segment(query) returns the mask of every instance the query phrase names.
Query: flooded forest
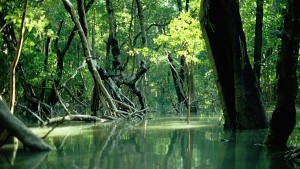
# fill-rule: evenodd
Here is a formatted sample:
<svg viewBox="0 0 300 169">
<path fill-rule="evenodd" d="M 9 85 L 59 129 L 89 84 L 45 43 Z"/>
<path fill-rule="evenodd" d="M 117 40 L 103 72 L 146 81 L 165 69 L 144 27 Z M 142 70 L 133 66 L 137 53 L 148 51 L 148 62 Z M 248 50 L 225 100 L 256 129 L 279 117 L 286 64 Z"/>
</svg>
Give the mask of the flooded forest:
<svg viewBox="0 0 300 169">
<path fill-rule="evenodd" d="M 299 78 L 300 4 L 300 0 L 184 0 L 36 0 L 32 1 L 0 0 L 0 168 L 49 169 L 74 168 L 87 169 L 143 169 L 238 169 L 243 168 L 256 169 L 300 169 L 300 112 Z"/>
</svg>

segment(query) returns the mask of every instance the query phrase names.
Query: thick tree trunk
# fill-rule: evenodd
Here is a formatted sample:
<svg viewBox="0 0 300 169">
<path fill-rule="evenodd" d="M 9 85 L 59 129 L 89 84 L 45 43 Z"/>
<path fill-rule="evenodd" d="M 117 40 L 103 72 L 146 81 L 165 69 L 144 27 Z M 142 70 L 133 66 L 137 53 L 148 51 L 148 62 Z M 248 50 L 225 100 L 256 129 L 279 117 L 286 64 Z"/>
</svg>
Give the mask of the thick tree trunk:
<svg viewBox="0 0 300 169">
<path fill-rule="evenodd" d="M 256 0 L 256 6 L 257 4 L 256 11 L 256 19 L 255 32 L 255 36 L 254 53 L 254 70 L 257 78 L 258 84 L 259 87 L 260 85 L 261 64 L 262 50 L 262 35 L 263 17 L 263 0 Z"/>
<path fill-rule="evenodd" d="M 300 7 L 300 0 L 289 0 L 287 7 L 287 13 L 284 20 L 284 28 L 282 36 L 282 40 L 281 49 L 277 66 L 277 79 L 278 77 L 276 92 L 276 106 L 271 118 L 269 132 L 267 139 L 265 143 L 270 146 L 283 148 L 285 147 L 289 136 L 293 130 L 295 125 L 296 119 L 295 101 L 298 89 L 297 78 L 296 72 L 297 68 L 299 52 L 300 21 L 300 15 L 299 17 Z"/>
<path fill-rule="evenodd" d="M 42 139 L 37 136 L 30 130 L 19 120 L 14 116 L 11 113 L 8 108 L 7 104 L 3 101 L 1 95 L 0 97 L 0 119 L 1 125 L 0 127 L 3 128 L 7 129 L 8 133 L 13 136 L 16 136 L 24 145 L 33 150 L 40 151 L 48 151 L 52 149 L 49 145 L 45 143 Z M 0 142 L 0 146 L 2 146 L 4 142 Z"/>
<path fill-rule="evenodd" d="M 201 8 L 200 19 L 203 35 L 205 40 L 208 52 L 208 56 L 213 69 L 215 74 L 216 82 L 222 104 L 225 123 L 224 124 L 225 128 L 236 128 L 236 118 L 235 101 L 233 79 L 233 69 L 232 64 L 231 53 L 229 45 L 230 44 L 226 42 L 229 38 L 227 32 L 228 32 L 228 28 L 224 26 L 226 23 L 225 18 L 221 17 L 224 14 L 218 14 L 218 12 L 222 10 L 220 5 L 215 5 L 215 1 L 202 0 L 201 4 Z"/>
<path fill-rule="evenodd" d="M 239 12 L 239 4 L 234 0 L 216 1 L 218 0 L 203 0 L 201 6 L 201 13 L 200 20 L 211 63 L 215 72 L 217 85 L 221 99 L 225 121 L 224 127 L 237 128 L 244 129 L 263 128 L 267 127 L 267 123 L 264 109 L 259 90 L 256 83 L 256 79 L 248 58 L 246 44 Z"/>
</svg>

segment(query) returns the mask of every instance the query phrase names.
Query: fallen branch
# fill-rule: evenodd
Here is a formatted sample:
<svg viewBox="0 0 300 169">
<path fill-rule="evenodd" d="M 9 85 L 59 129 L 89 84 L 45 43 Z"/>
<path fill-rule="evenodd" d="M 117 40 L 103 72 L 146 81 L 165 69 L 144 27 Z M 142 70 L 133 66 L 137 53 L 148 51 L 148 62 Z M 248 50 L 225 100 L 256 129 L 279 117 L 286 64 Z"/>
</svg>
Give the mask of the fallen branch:
<svg viewBox="0 0 300 169">
<path fill-rule="evenodd" d="M 48 118 L 47 124 L 58 123 L 64 122 L 67 121 L 78 121 L 93 122 L 93 121 L 100 122 L 104 122 L 108 120 L 106 119 L 100 118 L 95 116 L 85 115 L 77 115 L 72 114 L 62 117 L 57 117 L 49 119 Z"/>
</svg>

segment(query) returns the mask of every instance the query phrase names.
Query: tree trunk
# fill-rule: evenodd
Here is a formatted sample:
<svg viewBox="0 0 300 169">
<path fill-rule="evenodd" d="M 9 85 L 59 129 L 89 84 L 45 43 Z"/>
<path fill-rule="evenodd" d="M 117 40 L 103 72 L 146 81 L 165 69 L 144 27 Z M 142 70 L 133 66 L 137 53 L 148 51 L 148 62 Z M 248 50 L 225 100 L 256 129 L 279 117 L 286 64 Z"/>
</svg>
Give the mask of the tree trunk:
<svg viewBox="0 0 300 169">
<path fill-rule="evenodd" d="M 47 37 L 46 43 L 45 46 L 45 50 L 44 48 L 45 52 L 44 67 L 44 71 L 47 72 L 48 70 L 47 66 L 48 67 L 49 54 L 51 41 L 51 37 Z M 46 79 L 43 79 L 42 84 L 41 99 L 40 99 L 43 103 L 45 100 L 45 96 L 46 88 L 45 90 L 47 81 Z"/>
<path fill-rule="evenodd" d="M 239 12 L 239 4 L 234 0 L 216 1 L 218 0 L 203 0 L 201 6 L 200 22 L 208 51 L 208 55 L 215 73 L 217 85 L 221 99 L 225 121 L 224 127 L 246 129 L 263 128 L 267 127 L 267 123 L 264 109 L 254 73 L 252 69 L 248 58 L 245 37 L 242 28 L 242 24 Z"/>
<path fill-rule="evenodd" d="M 269 133 L 265 143 L 269 145 L 274 147 L 285 148 L 289 136 L 292 132 L 295 126 L 296 118 L 295 101 L 298 89 L 297 78 L 297 73 L 296 73 L 298 61 L 299 51 L 300 22 L 300 18 L 299 14 L 300 10 L 300 0 L 289 0 L 287 6 L 287 13 L 284 19 L 284 28 L 282 38 L 281 50 L 279 54 L 279 59 L 277 65 L 277 75 L 276 102 L 276 106 L 274 111 L 270 122 Z"/>
<path fill-rule="evenodd" d="M 141 34 L 142 44 L 143 47 L 147 47 L 148 46 L 147 43 L 146 33 L 145 29 L 144 20 L 143 8 L 143 4 L 142 4 L 141 0 L 136 0 L 137 7 L 138 11 L 138 15 L 140 23 Z"/>
<path fill-rule="evenodd" d="M 177 96 L 177 102 L 178 110 L 178 114 L 183 114 L 183 109 L 185 104 L 187 109 L 188 108 L 188 104 L 184 91 L 183 87 L 183 83 L 180 76 L 177 71 L 176 71 L 174 63 L 173 65 L 173 60 L 169 53 L 167 57 L 169 64 L 172 75 L 175 89 Z"/>
<path fill-rule="evenodd" d="M 188 81 L 187 80 L 189 91 L 188 89 L 189 95 L 189 99 L 190 113 L 196 115 L 198 111 L 198 102 L 196 96 L 196 92 L 194 78 L 192 65 L 193 65 L 192 61 L 188 66 L 189 66 Z"/>
<path fill-rule="evenodd" d="M 63 49 L 60 49 L 59 44 L 59 38 L 56 38 L 55 43 L 56 52 L 57 58 L 57 68 L 56 73 L 57 71 L 57 76 L 54 80 L 54 84 L 52 88 L 48 97 L 48 104 L 53 105 L 55 105 L 58 101 L 58 97 L 54 88 L 55 88 L 54 85 L 57 87 L 59 87 L 64 67 L 64 57 L 70 46 L 76 33 L 78 27 L 74 26 L 69 36 L 68 37 L 67 43 L 65 45 Z M 94 2 L 96 0 L 90 0 L 88 4 L 87 4 L 85 8 L 85 12 L 82 12 L 83 13 L 88 12 L 91 6 Z M 57 35 L 59 37 L 60 35 L 63 23 L 63 20 L 60 24 Z M 85 34 L 87 34 L 87 27 L 86 25 L 83 29 Z M 80 21 L 82 22 L 86 22 L 84 18 L 83 20 L 81 16 Z M 78 8 L 82 9 L 84 7 L 78 6 Z M 46 114 L 49 114 L 49 112 L 46 112 Z M 82 5 L 84 4 L 79 4 Z"/>
<path fill-rule="evenodd" d="M 182 4 L 182 0 L 177 0 L 178 11 L 181 12 L 182 12 L 183 8 Z"/>
<path fill-rule="evenodd" d="M 99 88 L 99 92 L 101 92 L 106 100 L 108 105 L 112 112 L 117 112 L 118 110 L 111 96 L 108 92 L 104 86 L 103 82 L 97 70 L 96 65 L 91 55 L 91 51 L 90 46 L 85 35 L 80 22 L 76 15 L 73 5 L 67 0 L 63 0 L 63 1 L 65 8 L 70 15 L 78 30 L 79 35 L 81 40 L 84 53 L 88 66 L 90 72 L 95 80 L 96 86 L 97 87 Z"/>
<path fill-rule="evenodd" d="M 9 105 L 10 111 L 13 115 L 14 113 L 15 97 L 16 90 L 15 92 L 16 79 L 15 81 L 16 68 L 21 54 L 23 42 L 23 37 L 25 30 L 25 20 L 27 5 L 27 0 L 24 0 L 23 10 L 22 15 L 21 23 L 19 35 L 19 39 L 17 45 L 16 54 L 12 63 L 11 62 L 10 73 L 10 103 Z"/>
<path fill-rule="evenodd" d="M 262 48 L 262 35 L 263 17 L 263 0 L 256 0 L 256 6 L 257 4 L 256 11 L 256 17 L 255 34 L 254 52 L 254 69 L 257 79 L 258 86 L 260 86 L 260 76 L 261 66 Z"/>
<path fill-rule="evenodd" d="M 1 95 L 0 97 L 0 116 L 1 128 L 7 129 L 8 133 L 13 136 L 16 136 L 24 145 L 33 150 L 40 151 L 48 151 L 52 149 L 49 145 L 45 143 L 42 139 L 37 136 L 30 130 L 19 120 L 14 116 L 12 114 L 9 110 L 7 104 L 3 101 Z M 2 146 L 4 142 L 0 142 L 0 146 Z"/>
<path fill-rule="evenodd" d="M 7 10 L 5 5 L 0 13 L 0 27 L 4 29 L 1 30 L 2 37 L 4 42 L 5 42 L 7 50 L 6 56 L 7 58 L 12 57 L 12 55 L 16 53 L 17 46 L 18 42 L 15 35 L 14 24 L 12 23 L 7 23 L 4 17 L 8 14 L 5 13 L 8 12 L 8 8 Z M 19 64 L 19 68 L 17 69 L 16 70 L 18 75 L 20 75 L 19 80 L 21 83 L 24 90 L 24 95 L 25 99 L 28 103 L 28 107 L 32 107 L 33 109 L 37 109 L 37 104 L 27 99 L 29 95 L 29 97 L 34 97 L 36 96 L 31 84 L 25 82 L 26 77 L 21 64 Z M 9 82 L 9 79 L 7 79 L 3 76 L 2 75 L 1 80 L 2 85 L 7 86 L 8 86 Z M 8 71 L 6 72 L 2 72 L 3 74 L 7 73 L 9 74 L 9 68 L 7 68 Z"/>
<path fill-rule="evenodd" d="M 189 10 L 189 2 L 191 1 L 187 0 L 186 1 L 185 9 L 187 13 Z"/>
</svg>

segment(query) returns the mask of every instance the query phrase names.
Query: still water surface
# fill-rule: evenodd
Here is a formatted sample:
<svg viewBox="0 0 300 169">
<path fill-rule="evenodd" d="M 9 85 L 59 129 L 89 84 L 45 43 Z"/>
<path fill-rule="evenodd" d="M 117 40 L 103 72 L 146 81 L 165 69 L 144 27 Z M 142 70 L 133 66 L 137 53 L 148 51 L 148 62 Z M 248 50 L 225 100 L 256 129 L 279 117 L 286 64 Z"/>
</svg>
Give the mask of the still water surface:
<svg viewBox="0 0 300 169">
<path fill-rule="evenodd" d="M 175 118 L 171 119 L 161 118 L 146 121 L 140 124 L 132 124 L 124 126 L 124 123 L 102 124 L 78 124 L 74 126 L 64 126 L 56 128 L 45 141 L 57 149 L 47 153 L 31 153 L 20 150 L 16 153 L 16 158 L 12 161 L 13 152 L 9 149 L 0 152 L 0 169 L 12 168 L 29 169 L 98 169 L 207 169 L 279 169 L 300 168 L 294 163 L 289 163 L 284 161 L 280 152 L 269 152 L 266 147 L 260 145 L 264 140 L 266 136 L 267 130 L 250 130 L 234 132 L 230 130 L 225 130 L 219 125 L 217 120 L 193 118 L 189 125 L 183 119 Z M 34 132 L 41 136 L 47 132 L 50 128 L 31 128 Z"/>
</svg>

